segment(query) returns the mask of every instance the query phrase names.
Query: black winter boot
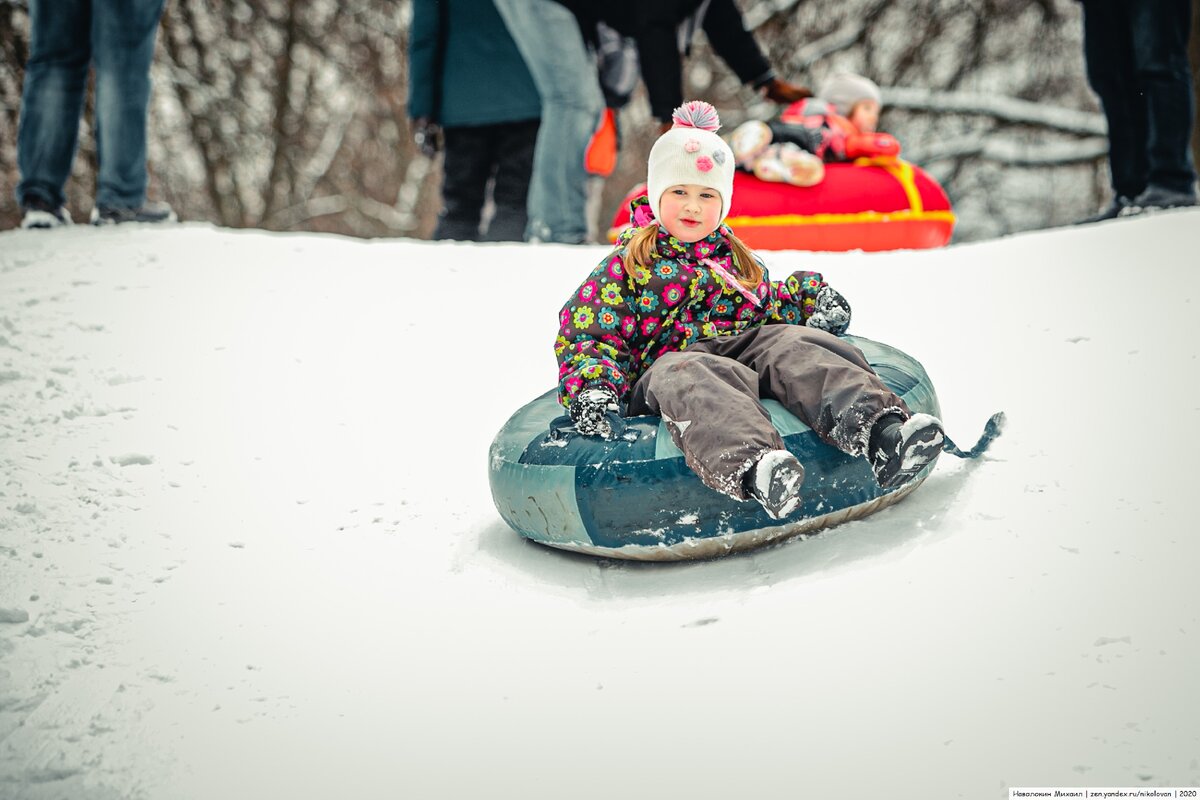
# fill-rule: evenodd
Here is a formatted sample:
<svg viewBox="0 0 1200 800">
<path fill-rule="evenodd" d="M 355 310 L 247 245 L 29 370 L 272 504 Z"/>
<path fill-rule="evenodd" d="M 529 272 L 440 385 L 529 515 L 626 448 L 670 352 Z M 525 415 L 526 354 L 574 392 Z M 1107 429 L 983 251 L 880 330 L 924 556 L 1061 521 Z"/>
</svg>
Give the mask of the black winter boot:
<svg viewBox="0 0 1200 800">
<path fill-rule="evenodd" d="M 146 201 L 142 206 L 135 208 L 104 206 L 98 206 L 93 208 L 90 219 L 92 224 L 99 226 L 132 222 L 149 223 L 178 222 L 178 216 L 170 205 L 161 201 Z"/>
<path fill-rule="evenodd" d="M 1120 212 L 1120 217 L 1128 216 L 1148 211 L 1154 211 L 1175 208 L 1196 206 L 1197 202 L 1197 196 L 1190 186 L 1186 192 L 1159 185 L 1151 184 L 1147 189 L 1130 201 L 1127 207 Z"/>
<path fill-rule="evenodd" d="M 752 470 L 747 474 L 746 487 L 750 495 L 761 504 L 772 519 L 782 519 L 794 512 L 800 502 L 800 488 L 804 479 L 804 468 L 793 454 L 786 450 L 771 450 L 763 455 Z"/>
<path fill-rule="evenodd" d="M 20 225 L 21 229 L 49 229 L 72 224 L 72 220 L 65 206 L 57 207 L 37 196 L 29 196 L 21 201 L 20 206 L 22 217 Z"/>
<path fill-rule="evenodd" d="M 1109 203 L 1095 214 L 1077 221 L 1075 224 L 1088 224 L 1115 219 L 1122 215 L 1131 204 L 1131 199 L 1122 195 L 1116 195 Z"/>
<path fill-rule="evenodd" d="M 868 455 L 876 480 L 882 488 L 889 488 L 900 485 L 910 479 L 940 454 L 944 441 L 944 432 L 941 422 L 933 416 L 924 413 L 914 415 L 906 420 L 898 415 L 886 415 L 876 422 L 871 434 Z"/>
</svg>

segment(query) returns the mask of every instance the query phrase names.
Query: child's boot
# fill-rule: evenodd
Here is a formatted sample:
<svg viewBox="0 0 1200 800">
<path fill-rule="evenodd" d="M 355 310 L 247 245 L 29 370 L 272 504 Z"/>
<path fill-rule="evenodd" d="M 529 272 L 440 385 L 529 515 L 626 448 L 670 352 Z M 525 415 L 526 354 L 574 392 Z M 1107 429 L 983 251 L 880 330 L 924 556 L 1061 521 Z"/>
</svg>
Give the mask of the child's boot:
<svg viewBox="0 0 1200 800">
<path fill-rule="evenodd" d="M 872 429 L 868 451 L 868 457 L 877 481 L 882 488 L 890 488 L 901 484 L 910 479 L 939 455 L 944 444 L 944 432 L 941 422 L 931 415 L 920 413 L 905 419 L 900 414 L 889 414 L 879 419 Z"/>
<path fill-rule="evenodd" d="M 786 450 L 771 450 L 764 454 L 747 476 L 747 488 L 750 495 L 761 504 L 771 518 L 782 519 L 793 513 L 800 503 L 800 488 L 804 479 L 804 468 L 793 454 Z"/>
<path fill-rule="evenodd" d="M 753 174 L 762 181 L 770 182 L 785 183 L 790 180 L 790 169 L 772 153 L 768 152 L 755 160 L 753 166 Z"/>
<path fill-rule="evenodd" d="M 763 121 L 752 120 L 744 123 L 734 130 L 730 138 L 729 143 L 737 164 L 747 167 L 753 164 L 755 160 L 765 152 L 773 137 L 771 130 Z"/>
<path fill-rule="evenodd" d="M 779 159 L 786 168 L 787 182 L 793 185 L 804 187 L 812 186 L 821 182 L 825 175 L 824 163 L 822 159 L 792 143 L 786 143 L 780 147 Z"/>
</svg>

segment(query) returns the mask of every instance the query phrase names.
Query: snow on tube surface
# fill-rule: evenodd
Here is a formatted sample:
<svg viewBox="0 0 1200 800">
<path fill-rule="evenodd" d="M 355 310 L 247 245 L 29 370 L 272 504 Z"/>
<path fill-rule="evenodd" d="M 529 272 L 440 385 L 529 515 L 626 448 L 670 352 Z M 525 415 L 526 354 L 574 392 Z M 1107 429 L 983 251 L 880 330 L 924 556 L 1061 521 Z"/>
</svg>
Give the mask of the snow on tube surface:
<svg viewBox="0 0 1200 800">
<path fill-rule="evenodd" d="M 932 463 L 906 484 L 886 490 L 879 487 L 865 458 L 848 456 L 822 442 L 813 431 L 774 400 L 763 401 L 787 446 L 801 461 L 806 471 L 801 507 L 785 520 L 772 520 L 755 500 L 739 502 L 706 487 L 689 467 L 659 416 L 628 417 L 626 435 L 612 442 L 576 434 L 558 402 L 555 388 L 519 409 L 500 430 L 490 447 L 490 484 L 494 502 L 502 518 L 518 533 L 545 545 L 604 557 L 660 561 L 708 558 L 746 549 L 860 518 L 898 501 L 919 485 L 933 468 Z M 913 411 L 940 415 L 935 392 L 921 363 L 895 348 L 861 337 L 845 336 L 861 350 L 884 381 Z"/>
<path fill-rule="evenodd" d="M 937 248 L 949 243 L 956 219 L 943 188 L 922 169 L 898 159 L 882 160 L 860 159 L 854 162 L 827 164 L 825 179 L 815 186 L 805 187 L 763 181 L 741 170 L 735 172 L 733 202 L 726 222 L 749 247 L 756 250 L 871 251 Z M 624 198 L 613 220 L 608 236 L 612 241 L 630 224 L 629 203 L 647 191 L 642 183 Z"/>
</svg>

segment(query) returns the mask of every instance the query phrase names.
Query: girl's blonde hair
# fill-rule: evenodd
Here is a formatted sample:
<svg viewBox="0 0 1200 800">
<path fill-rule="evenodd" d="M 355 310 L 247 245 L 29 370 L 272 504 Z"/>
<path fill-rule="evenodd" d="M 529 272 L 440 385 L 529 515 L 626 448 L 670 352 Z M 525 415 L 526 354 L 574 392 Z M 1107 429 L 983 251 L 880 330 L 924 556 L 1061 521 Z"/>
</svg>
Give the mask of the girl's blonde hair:
<svg viewBox="0 0 1200 800">
<path fill-rule="evenodd" d="M 725 235 L 731 246 L 734 271 L 742 285 L 751 290 L 757 288 L 763 277 L 763 269 L 751 250 L 731 231 L 727 230 Z M 658 223 L 651 223 L 637 230 L 630 239 L 626 247 L 628 262 L 644 267 L 651 267 L 659 227 Z"/>
</svg>

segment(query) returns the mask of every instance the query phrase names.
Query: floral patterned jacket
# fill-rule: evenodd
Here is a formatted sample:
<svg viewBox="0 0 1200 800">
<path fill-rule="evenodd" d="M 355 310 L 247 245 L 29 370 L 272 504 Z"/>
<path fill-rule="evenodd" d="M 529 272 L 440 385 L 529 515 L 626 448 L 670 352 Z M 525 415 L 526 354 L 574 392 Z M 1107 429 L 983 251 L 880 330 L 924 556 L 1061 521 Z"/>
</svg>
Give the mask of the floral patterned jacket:
<svg viewBox="0 0 1200 800">
<path fill-rule="evenodd" d="M 707 338 L 732 335 L 757 326 L 774 323 L 803 324 L 812 316 L 818 291 L 826 285 L 820 272 L 798 271 L 780 282 L 770 281 L 764 268 L 763 281 L 752 291 L 738 283 L 728 238 L 729 228 L 723 224 L 709 236 L 692 244 L 682 243 L 660 228 L 651 265 L 626 264 L 626 247 L 636 228 L 625 230 L 616 248 L 599 264 L 562 308 L 555 350 L 559 365 L 560 401 L 566 408 L 582 389 L 608 386 L 624 404 L 631 386 L 661 356 Z M 644 196 L 634 201 L 634 220 L 644 222 L 649 214 Z"/>
</svg>

